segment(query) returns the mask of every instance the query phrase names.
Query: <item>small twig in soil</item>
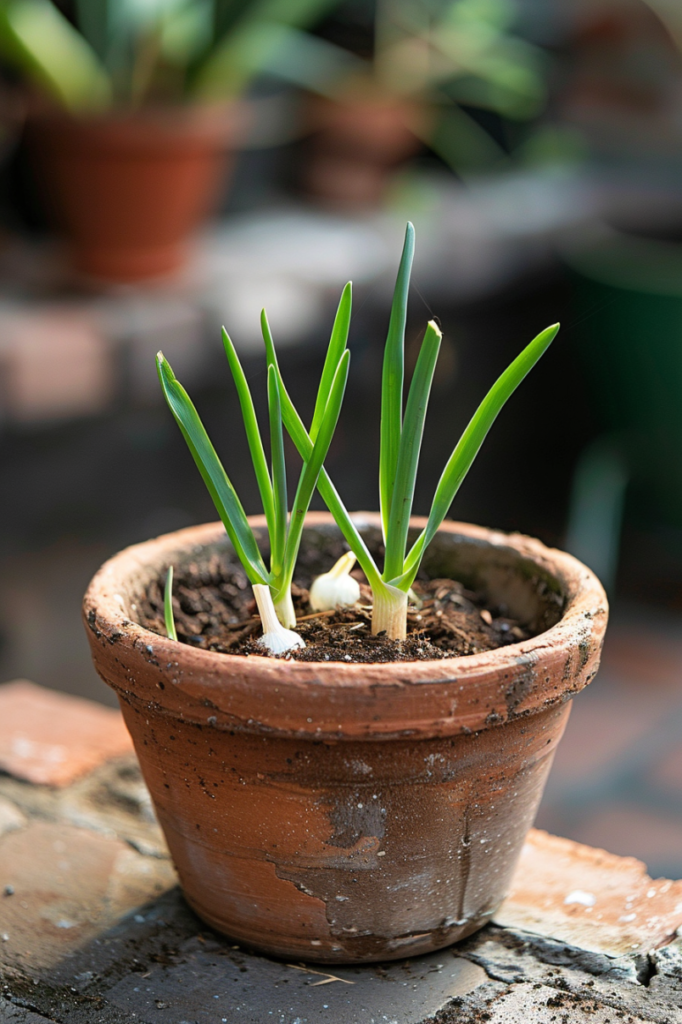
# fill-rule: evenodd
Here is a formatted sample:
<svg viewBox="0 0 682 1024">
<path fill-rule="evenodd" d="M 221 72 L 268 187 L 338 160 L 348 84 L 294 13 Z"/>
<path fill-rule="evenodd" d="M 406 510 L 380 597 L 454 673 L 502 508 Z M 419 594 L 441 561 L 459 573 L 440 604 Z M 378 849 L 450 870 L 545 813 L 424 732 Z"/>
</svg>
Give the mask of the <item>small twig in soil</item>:
<svg viewBox="0 0 682 1024">
<path fill-rule="evenodd" d="M 336 614 L 337 609 L 332 609 L 324 611 L 317 612 L 303 616 L 297 616 L 296 623 L 332 616 Z"/>
</svg>

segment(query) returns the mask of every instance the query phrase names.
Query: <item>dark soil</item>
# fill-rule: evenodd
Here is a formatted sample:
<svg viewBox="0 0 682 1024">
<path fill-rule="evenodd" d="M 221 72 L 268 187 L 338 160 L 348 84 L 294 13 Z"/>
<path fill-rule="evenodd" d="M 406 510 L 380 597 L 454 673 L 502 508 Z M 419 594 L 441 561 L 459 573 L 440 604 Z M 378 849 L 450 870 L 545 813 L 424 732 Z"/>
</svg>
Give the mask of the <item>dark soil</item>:
<svg viewBox="0 0 682 1024">
<path fill-rule="evenodd" d="M 533 633 L 522 624 L 508 616 L 506 608 L 487 605 L 482 595 L 468 591 L 458 582 L 446 579 L 417 580 L 414 587 L 421 605 L 408 608 L 408 637 L 402 642 L 371 634 L 371 592 L 360 569 L 352 573 L 361 584 L 361 599 L 357 606 L 341 610 L 312 614 L 308 602 L 308 590 L 313 574 L 306 571 L 305 559 L 299 559 L 300 580 L 292 589 L 297 619 L 296 629 L 305 641 L 307 647 L 290 652 L 282 657 L 299 661 L 330 661 L 369 663 L 442 659 L 487 651 L 528 638 Z M 250 586 L 241 564 L 228 562 L 216 555 L 205 565 L 188 565 L 184 573 L 176 569 L 173 602 L 178 639 L 193 646 L 222 653 L 268 655 L 257 641 L 263 633 Z M 160 635 L 166 635 L 163 608 L 163 579 L 152 581 L 138 607 L 140 623 Z M 334 553 L 330 553 L 328 563 L 333 564 Z"/>
</svg>

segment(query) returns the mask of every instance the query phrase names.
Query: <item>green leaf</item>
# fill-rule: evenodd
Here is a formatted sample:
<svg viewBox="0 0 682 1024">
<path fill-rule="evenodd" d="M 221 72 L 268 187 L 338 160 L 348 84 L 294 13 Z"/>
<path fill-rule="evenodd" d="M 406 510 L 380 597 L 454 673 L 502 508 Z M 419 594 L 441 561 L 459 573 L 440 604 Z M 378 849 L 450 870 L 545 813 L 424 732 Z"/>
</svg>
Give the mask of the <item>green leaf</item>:
<svg viewBox="0 0 682 1024">
<path fill-rule="evenodd" d="M 383 586 L 380 573 L 365 543 L 354 524 L 331 480 L 323 466 L 318 481 L 318 490 L 345 539 L 355 554 L 372 587 Z M 313 444 L 299 415 L 292 402 L 284 384 L 278 364 L 275 349 L 266 314 L 264 309 L 261 314 L 261 325 L 266 349 L 268 365 L 275 367 L 278 377 L 283 422 L 302 459 L 306 462 L 310 460 Z"/>
<path fill-rule="evenodd" d="M 428 325 L 420 350 L 409 392 L 399 449 L 388 528 L 386 536 L 386 552 L 383 577 L 387 582 L 403 573 L 406 545 L 425 419 L 436 363 L 440 347 L 442 335 L 437 325 L 432 321 Z"/>
<path fill-rule="evenodd" d="M 346 350 L 340 360 L 331 385 L 329 397 L 309 459 L 305 460 L 296 494 L 292 511 L 285 557 L 285 578 L 289 583 L 292 577 L 306 515 L 339 418 L 349 370 L 350 352 Z M 276 376 L 276 368 L 270 364 L 269 373 Z"/>
<path fill-rule="evenodd" d="M 404 343 L 410 275 L 414 251 L 414 227 L 408 222 L 406 230 L 404 245 L 396 281 L 384 354 L 382 378 L 379 485 L 382 526 L 386 542 L 402 427 L 402 413 L 404 366 Z"/>
<path fill-rule="evenodd" d="M 299 87 L 337 101 L 349 79 L 371 75 L 371 65 L 369 61 L 352 53 L 346 49 L 299 29 L 288 27 L 281 34 L 277 44 L 270 56 L 267 68 L 268 74 Z"/>
<path fill-rule="evenodd" d="M 245 8 L 241 17 L 233 23 L 229 32 L 222 38 L 199 70 L 194 83 L 194 97 L 205 100 L 214 100 L 237 95 L 245 89 L 253 77 L 267 67 L 278 51 L 288 41 L 289 27 L 306 29 L 322 18 L 338 0 L 255 0 Z"/>
<path fill-rule="evenodd" d="M 92 48 L 53 4 L 47 0 L 11 0 L 0 7 L 0 49 L 71 112 L 76 113 L 101 110 L 109 106 L 112 98 L 111 81 Z"/>
<path fill-rule="evenodd" d="M 287 529 L 287 492 L 281 409 L 277 373 L 271 365 L 268 369 L 268 401 L 270 424 L 274 510 L 274 530 L 270 533 L 271 549 L 271 572 L 276 578 L 281 575 L 284 557 Z"/>
<path fill-rule="evenodd" d="M 270 536 L 272 537 L 275 527 L 275 516 L 272 486 L 255 410 L 250 390 L 235 348 L 229 336 L 223 326 L 222 333 L 224 346 L 227 358 L 237 391 L 249 448 Z"/>
<path fill-rule="evenodd" d="M 423 552 L 432 539 L 447 514 L 457 492 L 492 425 L 506 402 L 547 349 L 558 333 L 559 324 L 555 324 L 542 331 L 521 353 L 500 376 L 479 406 L 460 439 L 443 472 L 438 485 L 427 524 L 410 551 L 405 563 L 403 576 L 393 581 L 394 585 L 407 590 L 416 576 Z"/>
<path fill-rule="evenodd" d="M 165 586 L 164 599 L 164 613 L 166 632 L 169 639 L 177 641 L 177 634 L 174 619 L 172 600 L 173 574 L 173 566 L 169 565 Z"/>
<path fill-rule="evenodd" d="M 270 576 L 264 564 L 254 536 L 238 497 L 221 463 L 197 413 L 186 391 L 175 377 L 170 365 L 159 351 L 157 355 L 157 368 L 164 395 L 212 498 L 237 555 L 240 559 L 251 583 L 269 584 Z"/>
<path fill-rule="evenodd" d="M 346 348 L 350 326 L 352 299 L 352 285 L 349 281 L 343 290 L 336 314 L 318 391 L 314 413 L 310 430 L 310 438 L 314 442 L 324 415 L 335 373 Z"/>
</svg>

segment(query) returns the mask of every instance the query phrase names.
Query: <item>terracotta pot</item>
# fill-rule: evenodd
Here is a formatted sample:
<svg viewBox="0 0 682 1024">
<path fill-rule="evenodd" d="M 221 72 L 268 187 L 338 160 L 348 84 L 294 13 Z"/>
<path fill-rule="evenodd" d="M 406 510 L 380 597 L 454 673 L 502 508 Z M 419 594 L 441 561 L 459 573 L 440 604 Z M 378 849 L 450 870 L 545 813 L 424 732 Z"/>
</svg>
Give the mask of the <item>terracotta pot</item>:
<svg viewBox="0 0 682 1024">
<path fill-rule="evenodd" d="M 425 566 L 431 575 L 450 576 L 486 590 L 493 601 L 506 601 L 511 613 L 542 631 L 532 639 L 482 654 L 439 661 L 377 665 L 293 662 L 218 654 L 175 643 L 136 624 L 136 604 L 150 581 L 163 576 L 169 563 L 178 568 L 231 550 L 220 523 L 192 528 L 129 548 L 105 564 L 92 582 L 84 600 L 84 615 L 95 664 L 102 679 L 116 690 L 188 902 L 205 921 L 236 940 L 267 953 L 299 960 L 346 962 L 390 959 L 439 949 L 482 927 L 505 896 L 527 831 L 533 821 L 553 755 L 568 717 L 571 697 L 595 677 L 607 618 L 606 596 L 594 575 L 575 559 L 519 535 L 507 535 L 468 525 L 445 523 L 428 551 Z M 323 548 L 326 536 L 339 535 L 328 514 L 309 514 L 303 542 Z M 378 534 L 379 516 L 356 515 L 367 535 Z"/>
<path fill-rule="evenodd" d="M 235 111 L 191 108 L 75 119 L 59 113 L 38 118 L 30 125 L 30 140 L 37 162 L 37 172 L 54 218 L 68 239 L 74 268 L 96 278 L 125 282 L 166 275 L 183 266 L 188 238 L 212 209 L 226 172 L 229 145 L 233 142 L 238 121 Z"/>
<path fill-rule="evenodd" d="M 303 185 L 306 191 L 328 206 L 350 210 L 380 205 L 395 168 L 420 150 L 422 143 L 411 127 L 426 120 L 427 112 L 414 102 L 382 97 L 350 98 L 346 100 L 335 101 L 310 96 L 307 120 L 313 131 L 303 163 Z"/>
</svg>

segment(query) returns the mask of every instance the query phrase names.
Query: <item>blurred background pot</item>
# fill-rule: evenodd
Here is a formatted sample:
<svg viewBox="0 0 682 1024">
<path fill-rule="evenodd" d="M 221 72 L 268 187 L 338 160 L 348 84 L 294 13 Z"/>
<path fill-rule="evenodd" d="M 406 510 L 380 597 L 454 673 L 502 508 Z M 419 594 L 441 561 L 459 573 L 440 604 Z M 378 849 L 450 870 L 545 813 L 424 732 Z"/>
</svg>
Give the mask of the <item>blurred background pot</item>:
<svg viewBox="0 0 682 1024">
<path fill-rule="evenodd" d="M 30 140 L 36 159 L 36 168 L 53 216 L 67 238 L 74 269 L 93 277 L 123 282 L 163 276 L 181 268 L 186 258 L 188 239 L 214 207 L 219 195 L 240 120 L 236 106 L 217 109 L 189 108 L 150 110 L 135 114 L 110 114 L 78 118 L 56 113 L 35 119 L 30 126 Z"/>
<path fill-rule="evenodd" d="M 419 123 L 424 135 L 429 117 L 428 109 L 412 101 L 389 96 L 350 97 L 333 100 L 310 95 L 308 99 L 307 122 L 313 127 L 313 135 L 307 142 L 306 159 L 302 162 L 303 185 L 307 193 L 326 206 L 348 210 L 377 207 L 381 204 L 394 171 L 424 146 L 413 128 Z"/>
<path fill-rule="evenodd" d="M 570 697 L 591 681 L 597 669 L 607 615 L 605 595 L 596 578 L 576 560 L 528 538 L 447 522 L 433 541 L 423 565 L 430 576 L 450 576 L 481 589 L 539 632 L 533 639 L 490 652 L 442 661 L 386 664 L 304 663 L 218 654 L 170 641 L 138 625 L 138 606 L 150 582 L 161 578 L 171 562 L 177 573 L 230 557 L 230 546 L 220 523 L 194 527 L 127 549 L 104 565 L 85 594 L 84 616 L 95 665 L 102 679 L 116 691 L 188 902 L 204 921 L 240 942 L 276 956 L 331 962 L 384 960 L 423 953 L 448 945 L 482 927 L 505 897 L 527 831 L 533 821 L 557 743 L 568 719 Z M 339 536 L 329 514 L 310 514 L 302 543 L 324 552 L 327 539 Z M 379 516 L 356 515 L 368 542 L 380 541 Z"/>
</svg>

